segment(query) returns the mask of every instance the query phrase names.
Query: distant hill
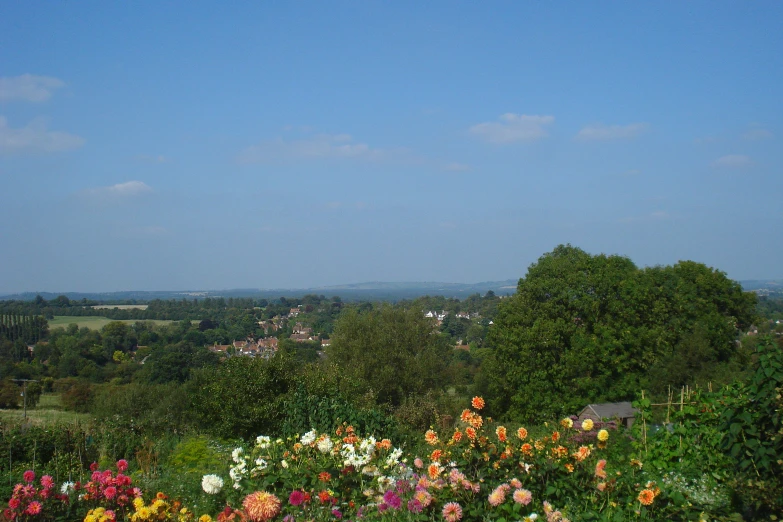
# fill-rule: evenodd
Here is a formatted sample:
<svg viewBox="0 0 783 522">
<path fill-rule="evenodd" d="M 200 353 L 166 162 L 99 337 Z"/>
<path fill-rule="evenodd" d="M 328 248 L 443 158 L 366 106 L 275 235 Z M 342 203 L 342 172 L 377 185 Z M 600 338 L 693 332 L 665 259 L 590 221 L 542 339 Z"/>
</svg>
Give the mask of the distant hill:
<svg viewBox="0 0 783 522">
<path fill-rule="evenodd" d="M 783 297 L 783 280 L 749 280 L 740 282 L 744 290 L 755 292 L 760 295 L 767 295 L 779 297 Z"/>
<path fill-rule="evenodd" d="M 410 299 L 427 295 L 463 298 L 475 293 L 484 294 L 491 290 L 498 295 L 509 295 L 515 293 L 518 280 L 510 280 L 485 282 L 470 284 L 434 282 L 371 282 L 308 288 L 201 290 L 175 291 L 128 291 L 95 293 L 83 292 L 29 292 L 0 296 L 0 300 L 34 300 L 38 294 L 48 301 L 62 294 L 73 300 L 89 300 L 115 303 L 124 302 L 146 302 L 157 299 L 201 299 L 209 297 L 242 297 L 260 298 L 299 297 L 308 294 L 325 295 L 329 297 L 338 296 L 345 301 L 372 300 L 395 301 Z"/>
<path fill-rule="evenodd" d="M 490 290 L 500 296 L 513 294 L 516 290 L 518 279 L 510 279 L 501 281 L 490 281 L 470 284 L 462 283 L 428 282 L 368 282 L 307 288 L 249 289 L 164 291 L 129 291 L 94 293 L 84 292 L 66 292 L 62 293 L 42 292 L 28 292 L 10 295 L 0 296 L 0 300 L 33 300 L 38 294 L 48 301 L 64 294 L 71 300 L 80 300 L 85 299 L 110 303 L 135 302 L 148 302 L 155 299 L 202 299 L 208 297 L 241 297 L 259 298 L 300 297 L 307 294 L 324 295 L 328 297 L 338 296 L 345 301 L 376 300 L 393 302 L 405 299 L 412 299 L 427 295 L 463 298 L 476 293 L 483 295 Z M 754 291 L 760 295 L 783 296 L 783 280 L 748 280 L 739 282 L 746 291 Z"/>
</svg>

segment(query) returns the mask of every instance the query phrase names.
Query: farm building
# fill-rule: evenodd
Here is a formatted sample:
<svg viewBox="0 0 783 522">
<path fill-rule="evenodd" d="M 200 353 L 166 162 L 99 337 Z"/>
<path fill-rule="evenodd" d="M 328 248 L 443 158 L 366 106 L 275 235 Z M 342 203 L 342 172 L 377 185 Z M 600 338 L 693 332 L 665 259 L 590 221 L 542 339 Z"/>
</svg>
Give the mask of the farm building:
<svg viewBox="0 0 783 522">
<path fill-rule="evenodd" d="M 606 420 L 618 419 L 623 426 L 630 428 L 633 424 L 635 415 L 637 411 L 630 402 L 620 402 L 616 403 L 611 403 L 591 404 L 585 407 L 578 415 L 578 421 L 582 421 L 589 418 L 595 422 L 600 422 Z"/>
</svg>

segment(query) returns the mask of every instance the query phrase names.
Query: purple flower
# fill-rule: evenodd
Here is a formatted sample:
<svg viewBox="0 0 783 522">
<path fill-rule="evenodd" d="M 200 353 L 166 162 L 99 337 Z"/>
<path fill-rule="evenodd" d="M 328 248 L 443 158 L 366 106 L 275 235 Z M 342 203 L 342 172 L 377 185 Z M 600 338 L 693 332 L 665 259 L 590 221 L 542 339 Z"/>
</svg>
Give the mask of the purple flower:
<svg viewBox="0 0 783 522">
<path fill-rule="evenodd" d="M 423 506 L 419 500 L 415 499 L 411 499 L 408 503 L 407 507 L 409 511 L 413 513 L 417 513 L 417 514 L 421 512 L 423 508 Z"/>
<path fill-rule="evenodd" d="M 338 509 L 333 509 L 331 513 L 332 513 L 332 515 L 338 519 L 341 519 L 343 515 L 342 514 Z"/>
<path fill-rule="evenodd" d="M 399 496 L 390 490 L 384 493 L 383 499 L 386 504 L 395 510 L 401 508 L 401 500 Z"/>
</svg>

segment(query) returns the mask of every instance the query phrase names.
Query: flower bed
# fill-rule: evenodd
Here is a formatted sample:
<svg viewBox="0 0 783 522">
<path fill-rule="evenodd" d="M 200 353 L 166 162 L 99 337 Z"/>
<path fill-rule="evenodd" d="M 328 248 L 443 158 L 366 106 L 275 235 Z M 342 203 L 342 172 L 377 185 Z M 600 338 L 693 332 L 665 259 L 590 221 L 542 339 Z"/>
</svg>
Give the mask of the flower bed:
<svg viewBox="0 0 783 522">
<path fill-rule="evenodd" d="M 58 491 L 51 477 L 43 477 L 37 487 L 33 476 L 25 474 L 25 484 L 18 484 L 3 515 L 6 520 L 61 519 L 89 522 L 167 520 L 210 522 L 244 522 L 324 520 L 489 520 L 566 521 L 570 517 L 600 519 L 611 515 L 666 519 L 668 501 L 656 484 L 643 479 L 642 461 L 611 459 L 609 448 L 619 434 L 613 424 L 599 425 L 564 418 L 559 424 L 528 431 L 525 427 L 508 428 L 482 416 L 484 401 L 477 396 L 452 428 L 440 433 L 432 428 L 423 435 L 423 451 L 411 455 L 388 440 L 358 433 L 349 425 L 338 426 L 333 433 L 310 432 L 287 440 L 258 436 L 253 445 L 235 447 L 225 469 L 217 469 L 201 478 L 203 492 L 227 507 L 219 513 L 197 514 L 161 493 L 151 496 L 132 486 L 125 461 L 118 462 L 117 472 L 93 470 L 90 482 L 61 485 Z"/>
</svg>

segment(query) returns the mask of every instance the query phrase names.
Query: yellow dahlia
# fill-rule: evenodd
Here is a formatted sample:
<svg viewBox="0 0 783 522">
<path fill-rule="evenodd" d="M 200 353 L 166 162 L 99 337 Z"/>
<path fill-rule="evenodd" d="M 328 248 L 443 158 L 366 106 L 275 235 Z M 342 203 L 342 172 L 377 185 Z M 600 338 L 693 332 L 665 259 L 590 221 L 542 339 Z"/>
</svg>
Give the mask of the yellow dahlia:
<svg viewBox="0 0 783 522">
<path fill-rule="evenodd" d="M 602 442 L 603 442 L 607 441 L 609 437 L 609 433 L 606 429 L 602 429 L 598 432 L 597 437 L 597 439 Z"/>
</svg>

